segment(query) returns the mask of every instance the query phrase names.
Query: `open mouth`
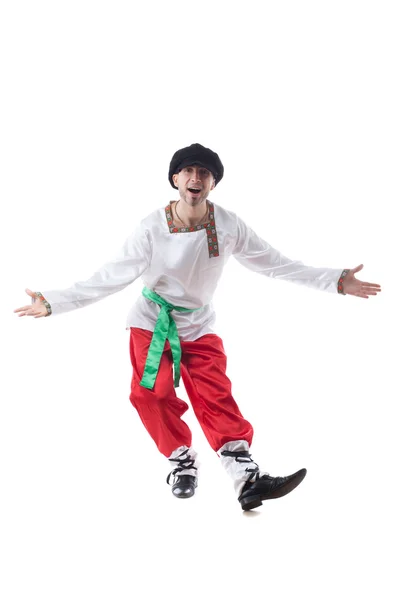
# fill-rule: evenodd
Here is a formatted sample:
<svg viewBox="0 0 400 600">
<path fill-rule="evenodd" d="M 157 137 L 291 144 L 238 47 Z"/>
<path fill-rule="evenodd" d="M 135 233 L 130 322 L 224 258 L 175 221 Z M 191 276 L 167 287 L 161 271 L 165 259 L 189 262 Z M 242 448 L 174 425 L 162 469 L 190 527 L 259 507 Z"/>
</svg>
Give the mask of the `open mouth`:
<svg viewBox="0 0 400 600">
<path fill-rule="evenodd" d="M 202 189 L 196 188 L 188 188 L 188 192 L 189 191 L 193 194 L 199 194 L 201 190 Z"/>
</svg>

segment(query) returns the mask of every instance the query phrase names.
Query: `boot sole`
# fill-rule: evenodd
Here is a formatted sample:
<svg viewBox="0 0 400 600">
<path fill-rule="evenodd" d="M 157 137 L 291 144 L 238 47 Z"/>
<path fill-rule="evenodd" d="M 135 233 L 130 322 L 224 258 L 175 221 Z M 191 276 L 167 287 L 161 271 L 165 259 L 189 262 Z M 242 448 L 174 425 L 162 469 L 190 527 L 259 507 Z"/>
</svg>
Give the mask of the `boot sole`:
<svg viewBox="0 0 400 600">
<path fill-rule="evenodd" d="M 303 480 L 307 472 L 306 469 L 303 469 L 298 472 L 296 477 L 287 482 L 283 485 L 272 492 L 264 494 L 256 494 L 252 496 L 248 496 L 241 501 L 241 506 L 242 510 L 247 511 L 251 510 L 258 507 L 262 505 L 262 502 L 266 500 L 279 498 L 286 495 L 295 489 Z"/>
</svg>

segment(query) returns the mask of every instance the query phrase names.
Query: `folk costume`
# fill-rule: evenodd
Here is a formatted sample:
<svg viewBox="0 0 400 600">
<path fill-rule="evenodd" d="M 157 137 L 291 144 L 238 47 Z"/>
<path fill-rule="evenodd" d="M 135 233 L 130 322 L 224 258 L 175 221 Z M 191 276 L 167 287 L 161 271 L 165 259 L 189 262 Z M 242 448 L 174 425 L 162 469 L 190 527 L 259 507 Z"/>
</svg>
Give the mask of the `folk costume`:
<svg viewBox="0 0 400 600">
<path fill-rule="evenodd" d="M 175 390 L 182 378 L 195 414 L 209 443 L 221 458 L 221 462 L 232 479 L 242 507 L 246 510 L 260 505 L 263 499 L 284 495 L 298 485 L 305 475 L 305 469 L 285 478 L 273 478 L 261 471 L 249 453 L 253 435 L 252 425 L 243 417 L 231 393 L 231 383 L 226 374 L 226 357 L 222 341 L 215 329 L 215 315 L 212 299 L 227 261 L 232 256 L 245 267 L 259 274 L 332 293 L 342 293 L 341 282 L 346 272 L 341 269 L 312 267 L 286 257 L 260 237 L 235 213 L 207 200 L 209 215 L 207 222 L 193 227 L 177 227 L 173 219 L 172 202 L 145 217 L 126 241 L 116 258 L 102 267 L 89 280 L 78 282 L 65 290 L 45 290 L 40 294 L 47 304 L 49 314 L 56 315 L 87 306 L 123 289 L 141 276 L 144 286 L 142 293 L 129 311 L 125 327 L 130 331 L 130 353 L 133 370 L 130 400 L 160 452 L 168 458 L 173 469 L 168 478 L 176 495 L 183 498 L 193 495 L 197 482 L 198 464 L 190 430 L 181 417 L 188 408 L 187 403 L 177 397 Z M 198 164 L 210 169 L 218 183 L 223 173 L 223 168 L 216 154 L 197 143 L 175 154 L 171 162 L 169 180 L 175 188 L 170 175 L 185 164 Z"/>
</svg>

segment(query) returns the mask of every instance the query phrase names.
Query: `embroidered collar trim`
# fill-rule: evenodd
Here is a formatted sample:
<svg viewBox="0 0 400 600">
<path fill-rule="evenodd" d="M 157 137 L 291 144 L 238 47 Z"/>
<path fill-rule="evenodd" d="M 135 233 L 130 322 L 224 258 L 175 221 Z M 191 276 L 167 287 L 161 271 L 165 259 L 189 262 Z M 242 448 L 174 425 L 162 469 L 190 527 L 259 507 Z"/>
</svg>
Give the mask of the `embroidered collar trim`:
<svg viewBox="0 0 400 600">
<path fill-rule="evenodd" d="M 215 221 L 214 206 L 211 202 L 208 202 L 209 206 L 209 222 L 200 225 L 184 227 L 177 227 L 173 222 L 171 204 L 168 204 L 165 208 L 165 212 L 168 226 L 171 234 L 192 232 L 204 229 L 206 230 L 207 239 L 209 254 L 209 258 L 219 256 L 219 251 L 218 240 Z"/>
</svg>

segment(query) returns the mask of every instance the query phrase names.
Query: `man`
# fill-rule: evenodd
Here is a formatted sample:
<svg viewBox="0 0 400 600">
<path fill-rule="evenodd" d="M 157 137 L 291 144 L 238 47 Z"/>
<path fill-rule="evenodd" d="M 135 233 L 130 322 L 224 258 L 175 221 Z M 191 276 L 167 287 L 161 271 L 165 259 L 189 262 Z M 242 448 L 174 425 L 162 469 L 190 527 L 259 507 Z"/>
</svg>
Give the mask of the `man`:
<svg viewBox="0 0 400 600">
<path fill-rule="evenodd" d="M 329 292 L 354 295 L 363 298 L 378 294 L 380 285 L 358 281 L 355 276 L 363 265 L 350 269 L 315 268 L 287 258 L 258 236 L 234 213 L 210 202 L 207 197 L 223 177 L 224 169 L 218 154 L 198 143 L 177 151 L 172 158 L 169 170 L 169 180 L 173 188 L 178 189 L 180 198 L 155 211 L 145 218 L 128 238 L 116 259 L 105 265 L 88 280 L 76 283 L 68 289 L 37 292 L 26 289 L 33 303 L 15 310 L 20 316 L 29 315 L 36 318 L 58 314 L 86 306 L 122 289 L 141 276 L 146 286 L 128 315 L 127 325 L 130 329 L 130 352 L 133 369 L 130 399 L 160 452 L 168 458 L 173 468 L 167 479 L 175 496 L 185 498 L 193 496 L 197 483 L 197 455 L 192 446 L 192 433 L 181 417 L 189 406 L 174 393 L 181 375 L 195 414 L 211 447 L 217 452 L 223 466 L 231 477 L 242 509 L 249 510 L 261 505 L 264 500 L 283 496 L 296 488 L 306 475 L 306 468 L 286 477 L 273 477 L 259 468 L 249 453 L 253 435 L 252 425 L 243 417 L 231 393 L 231 384 L 226 375 L 226 358 L 221 338 L 214 331 L 215 314 L 212 305 L 212 298 L 227 260 L 232 255 L 244 266 L 258 273 Z"/>
</svg>

